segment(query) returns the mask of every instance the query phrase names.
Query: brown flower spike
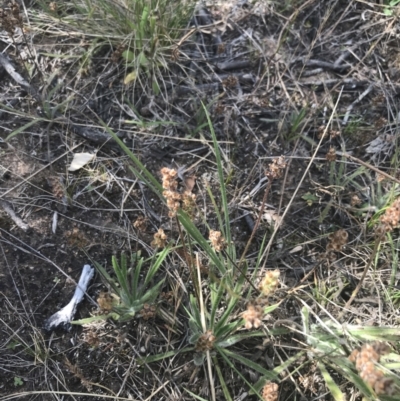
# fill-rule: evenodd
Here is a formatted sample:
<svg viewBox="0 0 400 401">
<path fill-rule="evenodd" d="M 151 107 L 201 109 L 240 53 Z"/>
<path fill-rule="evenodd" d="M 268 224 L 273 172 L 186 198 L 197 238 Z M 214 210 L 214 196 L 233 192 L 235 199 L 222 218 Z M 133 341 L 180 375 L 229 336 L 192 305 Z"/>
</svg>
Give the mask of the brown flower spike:
<svg viewBox="0 0 400 401">
<path fill-rule="evenodd" d="M 218 231 L 210 230 L 209 237 L 211 244 L 215 251 L 218 252 L 222 251 L 226 247 L 226 243 L 220 231 Z"/>
<path fill-rule="evenodd" d="M 138 217 L 134 223 L 133 224 L 134 228 L 141 232 L 143 232 L 146 230 L 148 221 L 147 221 L 146 217 L 142 216 L 138 216 Z"/>
<path fill-rule="evenodd" d="M 154 318 L 156 314 L 156 306 L 145 303 L 143 306 L 142 310 L 140 312 L 140 318 L 141 316 L 144 320 L 148 320 Z"/>
<path fill-rule="evenodd" d="M 277 401 L 279 393 L 278 392 L 279 387 L 277 383 L 269 382 L 267 382 L 264 386 L 262 392 L 262 397 L 264 401 Z"/>
<path fill-rule="evenodd" d="M 163 229 L 161 228 L 159 228 L 158 232 L 154 234 L 154 239 L 151 243 L 151 246 L 155 248 L 164 248 L 166 245 L 167 237 Z"/>
<path fill-rule="evenodd" d="M 347 231 L 343 229 L 336 230 L 338 231 L 332 233 L 328 236 L 329 242 L 326 248 L 328 252 L 333 251 L 341 251 L 344 245 L 345 246 L 346 244 L 348 239 L 348 235 Z"/>
<path fill-rule="evenodd" d="M 197 352 L 204 352 L 209 351 L 213 348 L 216 338 L 214 335 L 211 330 L 207 330 L 205 333 L 200 336 L 196 343 L 195 348 Z"/>
<path fill-rule="evenodd" d="M 259 288 L 263 296 L 268 296 L 273 292 L 275 291 L 279 284 L 280 272 L 279 270 L 275 270 L 273 271 L 267 271 L 259 286 Z"/>
<path fill-rule="evenodd" d="M 394 382 L 388 377 L 384 377 L 384 373 L 378 368 L 377 364 L 379 361 L 381 356 L 390 352 L 390 348 L 384 343 L 375 342 L 370 344 L 364 344 L 360 350 L 353 350 L 349 357 L 349 360 L 354 363 L 357 370 L 361 378 L 374 390 L 377 395 L 381 394 L 394 395 Z"/>
<path fill-rule="evenodd" d="M 272 162 L 268 167 L 268 169 L 266 173 L 266 176 L 271 180 L 279 178 L 282 176 L 283 172 L 287 165 L 285 160 L 283 156 L 280 156 L 272 161 Z"/>
<path fill-rule="evenodd" d="M 245 321 L 245 327 L 246 329 L 257 328 L 261 326 L 263 315 L 263 308 L 259 305 L 255 305 L 251 303 L 247 305 L 247 309 L 242 314 L 242 316 Z"/>
<path fill-rule="evenodd" d="M 332 162 L 336 161 L 336 151 L 334 147 L 330 147 L 330 148 L 327 154 L 326 155 L 326 160 L 330 162 Z"/>
<path fill-rule="evenodd" d="M 180 205 L 181 198 L 181 194 L 177 190 L 178 183 L 177 182 L 177 171 L 174 169 L 170 169 L 166 167 L 161 169 L 162 179 L 163 195 L 166 199 L 167 203 L 167 206 L 169 210 L 169 217 L 175 217 Z"/>
<path fill-rule="evenodd" d="M 386 209 L 385 213 L 380 217 L 380 223 L 377 229 L 377 235 L 382 236 L 386 233 L 390 232 L 398 226 L 400 221 L 400 197 L 394 201 L 390 207 Z"/>
</svg>

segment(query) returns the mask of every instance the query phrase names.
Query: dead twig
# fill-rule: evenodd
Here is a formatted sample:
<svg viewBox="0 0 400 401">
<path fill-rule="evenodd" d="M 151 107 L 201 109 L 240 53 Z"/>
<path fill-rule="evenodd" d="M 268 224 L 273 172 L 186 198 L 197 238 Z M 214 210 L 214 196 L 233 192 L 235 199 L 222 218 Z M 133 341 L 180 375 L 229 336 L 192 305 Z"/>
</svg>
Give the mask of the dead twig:
<svg viewBox="0 0 400 401">
<path fill-rule="evenodd" d="M 350 115 L 351 112 L 355 105 L 358 103 L 366 96 L 371 92 L 375 85 L 376 84 L 370 84 L 368 88 L 363 92 L 362 92 L 356 100 L 348 107 L 345 115 L 342 122 L 342 125 L 346 125 L 349 119 Z"/>
<path fill-rule="evenodd" d="M 380 175 L 381 175 L 390 180 L 399 184 L 400 184 L 400 180 L 396 178 L 374 166 L 344 152 L 336 151 L 336 154 L 340 156 L 344 156 L 349 159 L 366 167 Z"/>
<path fill-rule="evenodd" d="M 0 199 L 0 205 L 15 223 L 18 227 L 25 231 L 29 230 L 29 225 L 24 222 L 14 211 L 11 205 L 8 201 Z"/>
</svg>

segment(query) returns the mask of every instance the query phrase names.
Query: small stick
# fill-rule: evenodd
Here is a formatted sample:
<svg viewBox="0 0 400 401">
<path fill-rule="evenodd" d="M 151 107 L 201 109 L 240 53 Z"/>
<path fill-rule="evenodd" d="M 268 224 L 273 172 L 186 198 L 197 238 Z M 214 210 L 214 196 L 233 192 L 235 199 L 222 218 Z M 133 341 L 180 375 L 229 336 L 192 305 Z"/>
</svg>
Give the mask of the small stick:
<svg viewBox="0 0 400 401">
<path fill-rule="evenodd" d="M 10 204 L 9 202 L 0 199 L 0 205 L 15 223 L 18 227 L 25 231 L 29 230 L 29 225 L 24 222 L 19 216 L 17 216 Z"/>
<path fill-rule="evenodd" d="M 381 241 L 381 238 L 377 238 L 375 242 L 375 244 L 373 252 L 367 264 L 359 281 L 350 298 L 346 303 L 342 311 L 339 315 L 337 320 L 340 320 L 354 300 L 361 288 L 367 273 L 377 252 L 379 245 Z"/>
<path fill-rule="evenodd" d="M 371 84 L 364 92 L 360 94 L 358 98 L 348 107 L 345 115 L 342 122 L 342 125 L 346 125 L 349 119 L 350 115 L 351 112 L 355 105 L 359 103 L 363 98 L 371 92 L 374 87 L 374 84 Z"/>
<path fill-rule="evenodd" d="M 372 170 L 388 179 L 397 183 L 400 184 L 400 180 L 397 179 L 389 174 L 384 172 L 376 167 L 361 160 L 344 152 L 337 151 L 336 153 L 337 155 L 344 156 L 355 162 L 359 163 L 364 166 Z"/>
</svg>

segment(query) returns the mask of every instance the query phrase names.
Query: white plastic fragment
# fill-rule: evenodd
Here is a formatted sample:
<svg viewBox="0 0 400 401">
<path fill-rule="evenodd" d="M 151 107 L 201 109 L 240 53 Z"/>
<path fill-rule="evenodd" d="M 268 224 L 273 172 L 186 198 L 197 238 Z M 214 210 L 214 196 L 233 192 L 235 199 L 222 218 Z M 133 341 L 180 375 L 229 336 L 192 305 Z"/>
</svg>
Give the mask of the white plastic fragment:
<svg viewBox="0 0 400 401">
<path fill-rule="evenodd" d="M 74 294 L 70 302 L 66 306 L 46 320 L 44 324 L 44 330 L 50 331 L 60 327 L 68 331 L 72 328 L 70 323 L 75 315 L 77 305 L 81 302 L 88 286 L 88 285 L 94 274 L 94 269 L 89 265 L 84 265 L 83 270 Z"/>
<path fill-rule="evenodd" d="M 68 167 L 68 171 L 74 171 L 78 170 L 91 161 L 96 156 L 95 154 L 87 153 L 75 153 L 73 159 L 69 168 Z"/>
</svg>

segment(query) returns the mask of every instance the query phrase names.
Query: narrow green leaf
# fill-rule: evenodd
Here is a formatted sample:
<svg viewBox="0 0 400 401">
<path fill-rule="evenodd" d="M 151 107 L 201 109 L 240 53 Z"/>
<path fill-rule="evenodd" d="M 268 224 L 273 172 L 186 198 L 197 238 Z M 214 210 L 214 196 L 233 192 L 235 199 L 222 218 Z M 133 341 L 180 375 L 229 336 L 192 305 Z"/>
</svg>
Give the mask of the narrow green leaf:
<svg viewBox="0 0 400 401">
<path fill-rule="evenodd" d="M 346 398 L 329 373 L 326 368 L 324 364 L 320 361 L 317 364 L 324 378 L 326 384 L 335 400 L 336 401 L 346 401 Z"/>
<path fill-rule="evenodd" d="M 241 334 L 233 335 L 231 336 L 226 339 L 221 341 L 217 341 L 216 345 L 217 345 L 222 348 L 225 348 L 233 345 L 243 340 L 248 340 L 249 338 L 256 337 L 265 337 L 265 333 L 261 332 L 246 332 Z"/>
<path fill-rule="evenodd" d="M 199 352 L 194 354 L 193 361 L 195 365 L 195 366 L 199 366 L 203 365 L 205 358 L 205 353 Z"/>
<path fill-rule="evenodd" d="M 215 283 L 215 282 L 210 285 L 211 297 L 211 303 L 210 324 L 210 329 L 214 331 L 215 321 L 215 316 L 217 312 L 221 307 L 221 303 L 222 299 L 225 294 L 224 287 L 225 280 L 223 278 L 219 284 Z M 215 287 L 218 285 L 218 289 L 217 292 Z"/>
<path fill-rule="evenodd" d="M 118 136 L 109 128 L 107 124 L 100 120 L 100 122 L 106 130 L 129 157 L 136 167 L 129 166 L 133 173 L 150 187 L 154 193 L 160 197 L 164 201 L 162 194 L 163 190 L 161 184 L 155 178 L 132 152 Z"/>
<path fill-rule="evenodd" d="M 106 282 L 113 290 L 119 297 L 120 294 L 120 289 L 115 282 L 103 267 L 102 265 L 95 261 L 92 262 L 101 275 Z"/>
<path fill-rule="evenodd" d="M 83 325 L 88 324 L 102 320 L 106 320 L 110 318 L 115 319 L 113 320 L 118 320 L 119 316 L 117 314 L 113 313 L 108 313 L 110 314 L 102 315 L 98 315 L 88 318 L 81 319 L 74 321 L 69 322 L 74 325 Z"/>
<path fill-rule="evenodd" d="M 184 389 L 185 391 L 196 399 L 200 401 L 210 401 L 208 400 L 207 400 L 195 394 L 189 390 L 185 388 Z"/>
<path fill-rule="evenodd" d="M 6 137 L 5 139 L 6 143 L 8 141 L 18 134 L 23 132 L 28 128 L 42 121 L 46 121 L 40 118 L 35 118 L 35 119 L 31 121 L 19 128 L 15 130 Z"/>
<path fill-rule="evenodd" d="M 384 327 L 379 327 L 357 326 L 349 326 L 349 325 L 345 327 L 349 333 L 356 338 L 364 342 L 367 341 L 392 341 L 396 342 L 400 341 L 400 332 L 398 328 Z M 340 333 L 339 329 L 337 333 Z"/>
<path fill-rule="evenodd" d="M 267 381 L 269 381 L 274 380 L 279 381 L 279 377 L 283 371 L 287 370 L 289 367 L 302 357 L 305 353 L 305 351 L 301 351 L 289 358 L 283 363 L 280 365 L 276 367 L 265 376 L 258 380 L 254 387 L 256 391 L 260 391 Z"/>
<path fill-rule="evenodd" d="M 144 282 L 144 286 L 147 286 L 153 278 L 170 252 L 170 248 L 166 247 L 156 256 L 155 261 L 151 266 L 148 271 Z M 154 257 L 151 259 L 154 260 Z"/>
<path fill-rule="evenodd" d="M 220 227 L 221 231 L 223 232 L 228 245 L 227 251 L 230 256 L 231 260 L 236 261 L 236 256 L 235 247 L 232 243 L 231 239 L 230 220 L 228 202 L 226 190 L 224 172 L 223 174 L 222 160 L 218 142 L 216 136 L 210 116 L 206 106 L 202 104 L 208 123 L 213 142 L 214 151 L 216 159 L 217 164 L 217 168 L 220 184 L 220 191 L 222 203 L 222 208 L 224 215 L 225 224 L 224 227 Z"/>
<path fill-rule="evenodd" d="M 263 399 L 258 392 L 254 387 L 242 374 L 234 365 L 225 353 L 226 352 L 220 352 L 221 355 L 227 363 L 241 378 L 249 387 L 252 393 L 257 395 L 261 401 Z"/>
<path fill-rule="evenodd" d="M 222 261 L 211 247 L 207 240 L 203 236 L 194 224 L 192 220 L 187 216 L 188 215 L 181 210 L 178 213 L 179 220 L 185 229 L 188 233 L 199 245 L 202 249 L 212 261 L 222 275 L 226 274 L 226 268 L 223 261 Z"/>
<path fill-rule="evenodd" d="M 139 293 L 139 282 L 141 270 L 143 263 L 143 258 L 140 258 L 138 254 L 134 254 L 136 255 L 132 255 L 132 262 L 134 266 L 132 267 L 134 270 L 131 274 L 131 286 L 132 296 L 135 300 L 136 299 L 140 296 Z"/>
<path fill-rule="evenodd" d="M 124 303 L 129 303 L 130 299 L 130 291 L 128 283 L 128 278 L 126 275 L 125 271 L 124 266 L 120 265 L 117 259 L 113 254 L 112 259 L 112 265 L 117 278 L 117 280 L 121 288 L 120 290 L 121 298 L 122 298 Z M 124 261 L 124 254 L 121 254 L 121 263 L 125 262 Z"/>
<path fill-rule="evenodd" d="M 173 350 L 160 354 L 150 356 L 143 358 L 139 358 L 136 360 L 139 366 L 140 365 L 146 364 L 150 363 L 164 359 L 172 357 L 178 354 L 190 352 L 194 350 L 194 347 L 188 347 L 181 349 Z"/>
<path fill-rule="evenodd" d="M 218 331 L 216 328 L 214 333 L 215 334 L 217 338 L 223 338 L 227 336 L 228 335 L 232 335 L 242 324 L 242 318 L 238 320 L 230 323 L 223 326 L 218 326 Z"/>
<path fill-rule="evenodd" d="M 277 375 L 272 371 L 267 370 L 258 364 L 253 361 L 227 349 L 216 346 L 217 351 L 229 358 L 234 359 L 246 366 L 262 374 L 266 377 L 267 377 L 271 380 L 275 380 L 277 379 Z"/>
<path fill-rule="evenodd" d="M 226 383 L 225 379 L 218 362 L 218 359 L 214 357 L 213 360 L 219 380 L 220 383 L 225 397 L 225 400 L 229 401 L 233 401 L 233 400 L 229 392 L 228 387 Z"/>
</svg>

